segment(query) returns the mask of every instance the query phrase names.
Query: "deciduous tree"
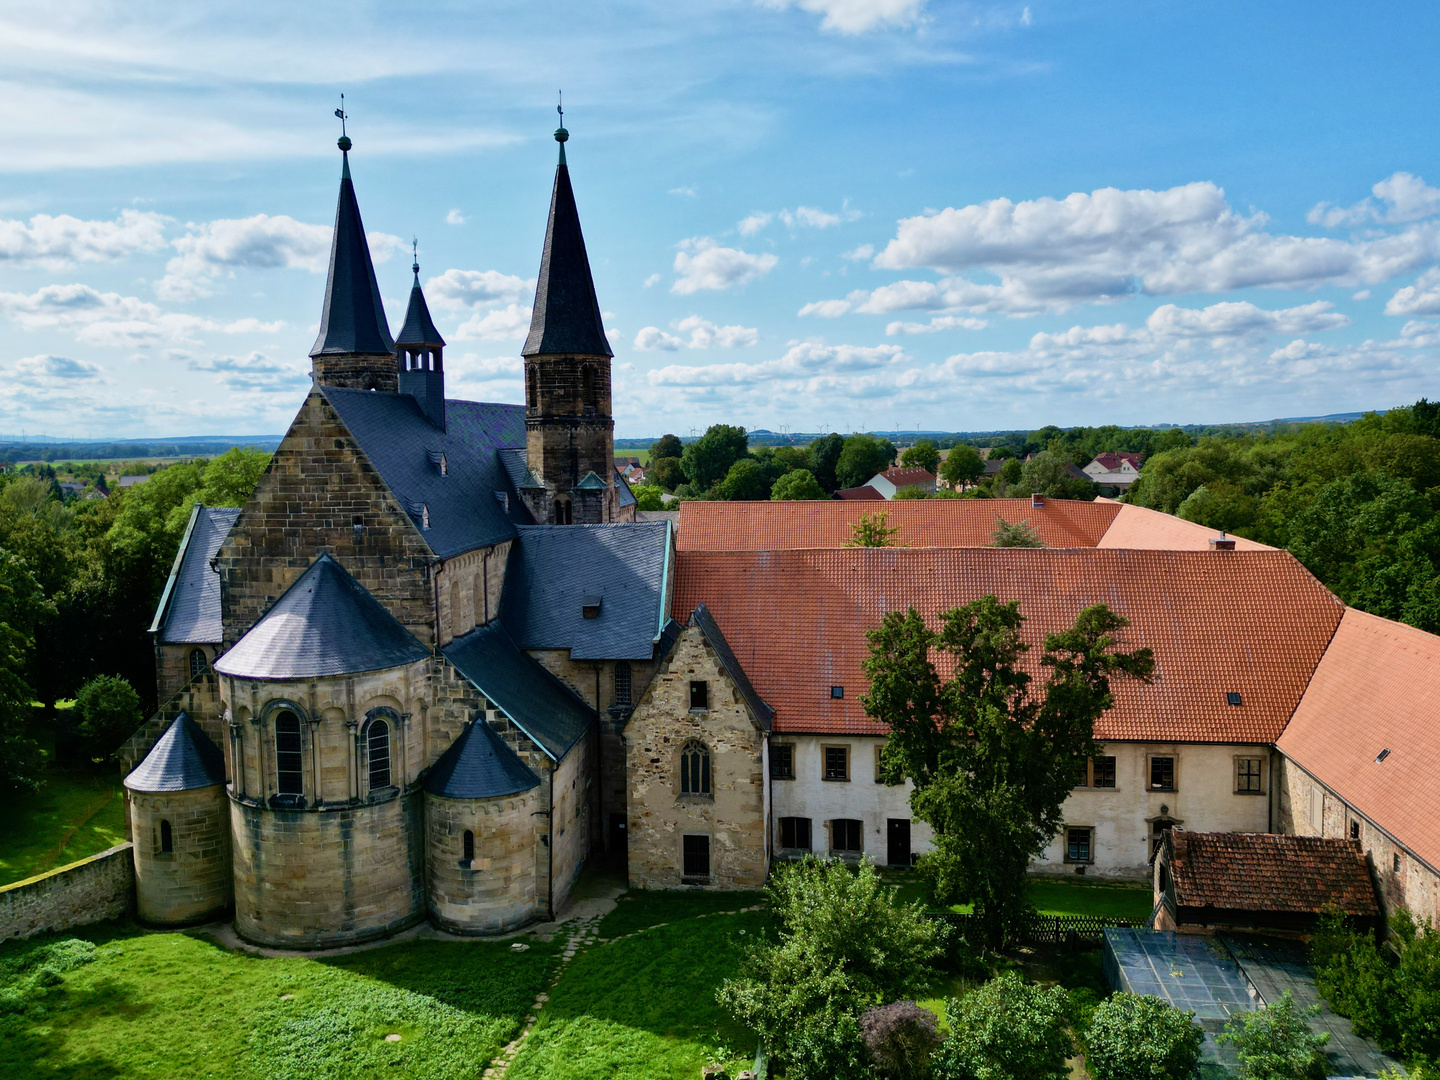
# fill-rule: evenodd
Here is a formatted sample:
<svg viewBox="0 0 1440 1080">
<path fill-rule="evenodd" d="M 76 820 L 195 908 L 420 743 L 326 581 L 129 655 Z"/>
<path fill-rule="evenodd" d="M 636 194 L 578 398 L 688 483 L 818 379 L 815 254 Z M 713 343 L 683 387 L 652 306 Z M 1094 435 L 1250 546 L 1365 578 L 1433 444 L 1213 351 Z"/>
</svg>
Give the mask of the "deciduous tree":
<svg viewBox="0 0 1440 1080">
<path fill-rule="evenodd" d="M 730 467 L 747 454 L 748 438 L 744 428 L 717 423 L 708 428 L 704 435 L 684 448 L 681 459 L 687 480 L 695 491 L 707 490 L 728 474 Z"/>
</svg>

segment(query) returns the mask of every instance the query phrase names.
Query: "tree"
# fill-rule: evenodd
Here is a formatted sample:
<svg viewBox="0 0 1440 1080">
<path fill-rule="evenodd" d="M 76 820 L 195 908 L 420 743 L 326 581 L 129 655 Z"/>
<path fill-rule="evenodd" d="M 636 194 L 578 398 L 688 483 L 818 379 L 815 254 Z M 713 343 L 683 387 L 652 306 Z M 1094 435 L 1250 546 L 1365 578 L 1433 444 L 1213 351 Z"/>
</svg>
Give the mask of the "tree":
<svg viewBox="0 0 1440 1080">
<path fill-rule="evenodd" d="M 651 445 L 649 456 L 651 462 L 663 458 L 681 458 L 684 450 L 683 444 L 678 436 L 667 433 Z"/>
<path fill-rule="evenodd" d="M 1045 545 L 1028 521 L 1010 523 L 997 516 L 995 529 L 992 535 L 991 546 L 1000 547 L 1041 548 Z"/>
<path fill-rule="evenodd" d="M 829 498 L 808 469 L 794 469 L 781 477 L 772 488 L 770 498 L 775 501 L 820 500 Z"/>
<path fill-rule="evenodd" d="M 636 499 L 636 509 L 642 511 L 659 511 L 664 509 L 663 489 L 658 486 L 642 484 L 633 486 L 632 491 Z"/>
<path fill-rule="evenodd" d="M 683 466 L 679 458 L 666 458 L 652 459 L 646 470 L 647 481 L 667 491 L 673 491 L 686 482 L 685 474 Z"/>
<path fill-rule="evenodd" d="M 935 1056 L 933 1068 L 934 1080 L 1068 1080 L 1067 1058 L 1073 1050 L 1066 1028 L 1069 998 L 1064 988 L 1027 985 L 1015 972 L 1005 972 L 960 999 L 947 1001 L 946 1012 L 953 1033 Z"/>
<path fill-rule="evenodd" d="M 900 905 L 867 860 L 858 867 L 806 857 L 802 862 L 778 865 L 766 890 L 772 914 L 779 923 L 779 941 L 758 943 L 745 958 L 739 977 L 724 982 L 716 998 L 742 1023 L 758 1032 L 772 1055 L 781 1060 L 791 1080 L 860 1080 L 871 1075 L 864 1059 L 860 1017 L 867 1008 L 919 989 L 940 946 L 940 928 L 923 915 L 923 904 Z"/>
<path fill-rule="evenodd" d="M 1182 1012 L 1158 997 L 1122 992 L 1113 995 L 1098 1006 L 1084 1034 L 1087 1067 L 1094 1080 L 1190 1080 L 1199 1056 L 1204 1031 L 1194 1022 L 1194 1012 Z"/>
<path fill-rule="evenodd" d="M 24 677 L 34 645 L 36 625 L 54 612 L 35 576 L 17 555 L 0 548 L 0 795 L 38 791 L 43 781 L 44 759 L 37 743 L 28 737 L 27 727 L 31 714 L 32 691 Z"/>
<path fill-rule="evenodd" d="M 891 500 L 907 501 L 921 500 L 933 497 L 918 485 L 908 485 L 897 489 Z"/>
<path fill-rule="evenodd" d="M 715 493 L 720 499 L 728 501 L 751 501 L 768 499 L 770 495 L 770 487 L 761 463 L 753 459 L 743 459 L 734 463 L 716 487 Z"/>
<path fill-rule="evenodd" d="M 1240 1063 L 1239 1080 L 1322 1080 L 1326 1073 L 1323 1049 L 1330 1037 L 1328 1033 L 1313 1034 L 1306 1018 L 1319 1012 L 1318 1005 L 1305 1010 L 1295 1008 L 1291 992 L 1286 990 L 1278 1002 L 1256 1011 L 1248 1011 L 1227 1021 L 1224 1031 L 1217 1037 L 1217 1042 L 1234 1046 Z"/>
<path fill-rule="evenodd" d="M 707 490 L 727 474 L 731 466 L 747 454 L 748 439 L 744 428 L 720 424 L 708 428 L 704 435 L 684 448 L 681 460 L 688 483 L 696 490 Z"/>
<path fill-rule="evenodd" d="M 271 460 L 270 453 L 239 447 L 234 447 L 203 465 L 200 489 L 188 496 L 167 515 L 165 531 L 181 537 L 195 503 L 216 507 L 241 507 L 249 500 Z"/>
<path fill-rule="evenodd" d="M 940 468 L 940 475 L 945 481 L 958 488 L 975 483 L 984 475 L 984 462 L 979 453 L 972 445 L 960 444 L 950 450 Z"/>
<path fill-rule="evenodd" d="M 1075 785 L 1077 763 L 1095 755 L 1094 723 L 1112 705 L 1111 678 L 1151 679 L 1154 663 L 1150 648 L 1118 652 L 1114 636 L 1128 621 L 1101 604 L 1083 609 L 1069 629 L 1045 636 L 1039 669 L 1047 674 L 1038 694 L 1020 663 L 1029 647 L 1021 641 L 1022 616 L 1016 602 L 1003 603 L 991 594 L 941 614 L 939 630 L 931 630 L 916 610 L 888 613 L 868 637 L 871 652 L 864 665 L 871 691 L 861 700 L 868 716 L 886 725 L 891 733 L 882 752 L 881 777 L 886 783 L 914 782 L 911 803 L 913 814 L 933 827 L 935 848 L 919 864 L 938 901 L 971 900 L 987 944 L 997 948 L 1026 911 L 1027 868 L 1061 827 L 1060 807 Z M 931 653 L 946 653 L 953 674 L 942 683 Z"/>
<path fill-rule="evenodd" d="M 810 468 L 820 486 L 828 494 L 832 494 L 838 488 L 837 471 L 838 461 L 844 445 L 844 438 L 837 433 L 830 433 L 810 443 L 807 448 L 810 460 Z"/>
<path fill-rule="evenodd" d="M 900 460 L 902 466 L 923 468 L 934 474 L 940 463 L 940 452 L 930 440 L 920 440 L 902 453 Z"/>
<path fill-rule="evenodd" d="M 852 536 L 845 546 L 874 548 L 897 546 L 894 538 L 899 531 L 898 527 L 888 527 L 888 514 L 882 510 L 871 514 L 862 514 L 852 527 Z"/>
<path fill-rule="evenodd" d="M 845 438 L 836 466 L 836 479 L 839 488 L 859 487 L 893 464 L 896 453 L 894 445 L 887 439 L 861 433 Z"/>
<path fill-rule="evenodd" d="M 1020 481 L 1021 494 L 1035 493 L 1054 498 L 1094 499 L 1096 486 L 1087 479 L 1078 478 L 1071 475 L 1064 460 L 1050 451 L 1043 451 L 1022 466 Z"/>
<path fill-rule="evenodd" d="M 930 1074 L 931 1058 L 942 1041 L 935 1014 L 908 999 L 869 1009 L 860 1017 L 861 1032 L 869 1059 L 887 1080 L 925 1080 Z"/>
<path fill-rule="evenodd" d="M 100 675 L 88 681 L 78 692 L 75 706 L 82 718 L 80 731 L 92 748 L 94 756 L 110 756 L 138 729 L 143 721 L 139 696 L 125 679 L 114 676 Z"/>
</svg>

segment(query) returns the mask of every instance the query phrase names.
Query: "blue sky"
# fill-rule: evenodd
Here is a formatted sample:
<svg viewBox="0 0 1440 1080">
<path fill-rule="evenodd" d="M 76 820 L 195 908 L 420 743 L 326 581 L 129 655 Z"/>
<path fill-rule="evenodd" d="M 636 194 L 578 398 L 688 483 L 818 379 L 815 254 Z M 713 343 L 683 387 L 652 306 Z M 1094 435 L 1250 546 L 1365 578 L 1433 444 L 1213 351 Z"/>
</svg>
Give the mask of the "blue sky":
<svg viewBox="0 0 1440 1080">
<path fill-rule="evenodd" d="M 334 107 L 346 93 L 356 186 L 394 330 L 403 316 L 412 235 L 446 351 L 451 396 L 521 401 L 520 358 L 554 166 L 555 90 L 564 88 L 571 170 L 615 360 L 617 436 L 645 436 L 727 422 L 777 429 L 987 429 L 1057 424 L 1205 422 L 1382 408 L 1440 394 L 1440 171 L 1433 128 L 1440 97 L 1432 71 L 1440 9 L 1423 5 L 1091 3 L 956 3 L 943 0 L 708 0 L 567 4 L 83 4 L 6 4 L 0 28 L 0 432 L 89 437 L 282 432 L 305 393 L 339 173 Z"/>
</svg>

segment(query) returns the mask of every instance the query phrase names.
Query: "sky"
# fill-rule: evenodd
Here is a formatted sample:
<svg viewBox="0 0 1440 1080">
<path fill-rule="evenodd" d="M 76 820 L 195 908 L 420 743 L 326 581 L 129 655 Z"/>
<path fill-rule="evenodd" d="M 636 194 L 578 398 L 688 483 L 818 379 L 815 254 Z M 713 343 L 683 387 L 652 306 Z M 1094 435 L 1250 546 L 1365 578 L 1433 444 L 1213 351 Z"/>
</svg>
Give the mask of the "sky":
<svg viewBox="0 0 1440 1080">
<path fill-rule="evenodd" d="M 0 435 L 100 438 L 283 433 L 307 391 L 340 172 L 336 108 L 345 94 L 355 185 L 393 332 L 404 318 L 412 239 L 445 351 L 449 397 L 521 402 L 521 361 L 556 157 L 557 92 L 564 91 L 567 154 L 613 359 L 616 436 L 688 435 L 718 421 L 774 430 L 987 430 L 1085 424 L 1209 423 L 1380 409 L 1440 395 L 1440 170 L 1435 133 L 1440 6 L 1418 5 L 902 0 L 743 0 L 289 4 L 6 2 L 0 20 Z"/>
</svg>

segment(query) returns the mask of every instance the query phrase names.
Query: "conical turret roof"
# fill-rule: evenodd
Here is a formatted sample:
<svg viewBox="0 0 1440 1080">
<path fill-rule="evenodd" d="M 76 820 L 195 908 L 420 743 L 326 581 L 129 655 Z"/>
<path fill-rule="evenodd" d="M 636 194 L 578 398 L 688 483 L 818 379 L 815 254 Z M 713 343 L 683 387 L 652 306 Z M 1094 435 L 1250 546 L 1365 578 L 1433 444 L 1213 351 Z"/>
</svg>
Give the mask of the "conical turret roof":
<svg viewBox="0 0 1440 1080">
<path fill-rule="evenodd" d="M 350 140 L 342 139 L 343 166 L 324 305 L 317 339 L 310 353 L 311 358 L 323 355 L 382 355 L 395 353 L 395 346 L 389 330 L 348 165 L 348 149 Z"/>
<path fill-rule="evenodd" d="M 564 154 L 564 144 L 568 134 L 562 126 L 555 134 L 561 144 L 560 159 L 556 172 L 530 330 L 522 351 L 523 356 L 562 354 L 614 356 L 605 334 Z"/>
<path fill-rule="evenodd" d="M 137 768 L 125 778 L 124 785 L 132 791 L 154 793 L 197 789 L 225 783 L 224 757 L 221 750 L 185 712 L 181 712 L 155 744 Z"/>
<path fill-rule="evenodd" d="M 435 347 L 443 347 L 446 343 L 434 324 L 418 278 L 418 262 L 412 264 L 412 271 L 415 276 L 404 323 L 395 343 L 402 345 L 419 345 Z"/>
<path fill-rule="evenodd" d="M 427 792 L 446 798 L 491 798 L 514 794 L 539 786 L 540 780 L 511 747 L 481 718 L 467 726 L 431 770 L 425 785 Z"/>
</svg>

